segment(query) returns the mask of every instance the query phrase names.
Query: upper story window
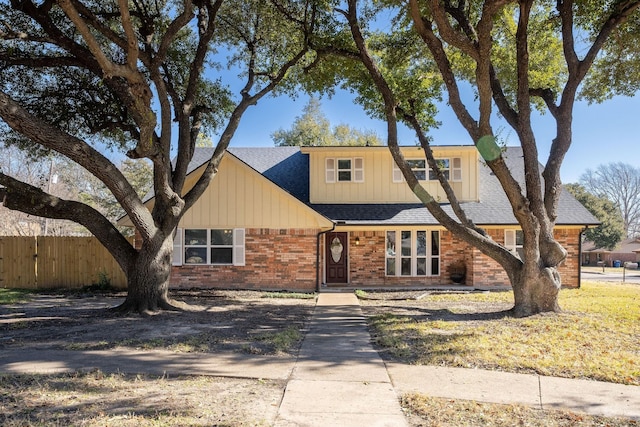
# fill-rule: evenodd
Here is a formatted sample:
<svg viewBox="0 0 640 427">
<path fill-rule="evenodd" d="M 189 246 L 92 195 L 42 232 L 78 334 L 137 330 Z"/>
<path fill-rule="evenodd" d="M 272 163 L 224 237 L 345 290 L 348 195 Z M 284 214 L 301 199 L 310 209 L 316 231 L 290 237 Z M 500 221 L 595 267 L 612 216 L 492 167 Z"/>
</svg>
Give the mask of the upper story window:
<svg viewBox="0 0 640 427">
<path fill-rule="evenodd" d="M 435 159 L 447 180 L 454 181 L 462 181 L 462 166 L 461 158 L 457 157 L 452 158 L 440 158 Z M 428 178 L 433 181 L 437 180 L 436 174 L 431 170 L 428 167 L 425 159 L 406 159 L 407 162 L 411 168 L 414 174 L 419 181 L 427 181 L 427 170 L 428 172 Z M 404 178 L 401 171 L 393 161 L 393 182 L 403 182 Z"/>
<path fill-rule="evenodd" d="M 325 163 L 325 178 L 327 183 L 344 182 L 364 182 L 364 162 L 363 158 L 357 157 L 355 158 L 326 158 Z"/>
</svg>

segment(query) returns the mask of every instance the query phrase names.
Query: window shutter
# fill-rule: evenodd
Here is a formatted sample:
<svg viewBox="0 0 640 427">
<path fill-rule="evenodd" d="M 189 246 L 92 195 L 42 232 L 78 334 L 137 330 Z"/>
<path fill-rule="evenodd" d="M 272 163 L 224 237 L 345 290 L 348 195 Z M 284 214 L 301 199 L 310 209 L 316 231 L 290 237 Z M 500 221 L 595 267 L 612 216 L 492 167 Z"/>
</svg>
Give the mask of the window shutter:
<svg viewBox="0 0 640 427">
<path fill-rule="evenodd" d="M 239 229 L 234 229 L 233 234 L 233 266 L 245 266 L 245 229 L 241 228 Z"/>
<path fill-rule="evenodd" d="M 354 158 L 354 169 L 353 167 L 354 175 L 354 182 L 364 182 L 364 159 L 362 158 Z"/>
<path fill-rule="evenodd" d="M 325 178 L 327 183 L 333 183 L 336 181 L 335 160 L 336 159 L 331 158 L 327 158 L 325 161 Z"/>
<path fill-rule="evenodd" d="M 451 170 L 451 177 L 452 181 L 461 181 L 462 179 L 462 165 L 461 158 L 454 158 L 452 159 Z"/>
<path fill-rule="evenodd" d="M 393 182 L 395 183 L 399 183 L 404 181 L 404 178 L 401 171 L 393 160 L 392 158 L 393 172 Z"/>
<path fill-rule="evenodd" d="M 515 251 L 516 241 L 516 230 L 505 230 L 505 242 L 504 246 L 509 250 L 511 251 Z"/>
<path fill-rule="evenodd" d="M 174 235 L 173 248 L 173 254 L 172 265 L 179 266 L 183 265 L 183 247 L 182 243 L 183 239 L 183 231 L 181 228 L 177 228 Z"/>
</svg>

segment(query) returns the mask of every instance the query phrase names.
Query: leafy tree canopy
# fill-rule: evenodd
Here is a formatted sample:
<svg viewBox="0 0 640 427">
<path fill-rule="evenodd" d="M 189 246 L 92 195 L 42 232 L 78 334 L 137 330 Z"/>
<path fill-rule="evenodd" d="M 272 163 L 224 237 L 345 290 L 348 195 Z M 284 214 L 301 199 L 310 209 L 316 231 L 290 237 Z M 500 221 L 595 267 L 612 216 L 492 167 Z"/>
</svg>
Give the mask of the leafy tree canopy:
<svg viewBox="0 0 640 427">
<path fill-rule="evenodd" d="M 597 248 L 603 248 L 607 250 L 612 250 L 621 242 L 625 235 L 624 223 L 620 211 L 616 205 L 604 196 L 598 196 L 588 192 L 585 187 L 579 184 L 569 184 L 564 187 L 602 223 L 598 226 L 593 228 L 588 228 L 585 233 L 585 238 L 589 241 L 593 242 Z"/>
<path fill-rule="evenodd" d="M 0 170 L 0 199 L 7 208 L 42 217 L 72 220 L 88 228 L 111 253 L 128 277 L 128 296 L 120 309 L 143 311 L 180 307 L 167 296 L 175 229 L 183 215 L 198 201 L 214 177 L 245 111 L 270 93 L 293 92 L 305 71 L 314 67 L 311 42 L 320 34 L 331 32 L 333 1 L 253 0 L 141 0 L 106 2 L 91 0 L 14 0 L 0 3 L 0 140 L 39 154 L 56 152 L 92 175 L 80 201 L 53 195 L 4 170 Z M 186 187 L 186 175 L 197 144 L 210 144 L 198 135 L 218 135 L 211 158 L 194 184 Z M 117 210 L 108 193 L 118 202 L 142 240 L 140 248 L 131 246 L 113 222 Z M 150 209 L 144 204 L 136 181 L 144 164 L 152 166 L 154 204 Z M 105 154 L 104 146 L 126 153 L 134 163 L 117 164 Z"/>
<path fill-rule="evenodd" d="M 344 19 L 352 38 L 340 37 L 332 50 L 319 51 L 319 58 L 335 54 L 360 65 L 344 66 L 338 60 L 334 78 L 325 67 L 318 67 L 318 80 L 337 81 L 358 93 L 358 99 L 371 115 L 383 118 L 387 123 L 387 144 L 408 185 L 437 221 L 459 238 L 499 263 L 504 269 L 513 287 L 515 304 L 511 312 L 518 317 L 558 309 L 557 295 L 562 283 L 558 268 L 568 255 L 554 236 L 561 190 L 560 169 L 564 158 L 572 143 L 572 123 L 573 107 L 587 76 L 605 72 L 601 67 L 616 66 L 616 38 L 631 40 L 630 28 L 635 28 L 640 0 L 576 1 L 415 0 L 402 1 L 390 0 L 367 2 L 348 0 L 337 9 Z M 448 104 L 505 193 L 524 238 L 521 257 L 509 251 L 469 218 L 454 189 L 442 173 L 432 151 L 429 130 L 440 123 L 434 121 L 435 103 L 445 96 Z M 416 179 L 398 146 L 398 122 L 403 122 L 415 131 L 428 163 L 446 194 L 453 214 L 446 212 L 436 198 Z M 546 164 L 539 166 L 540 150 L 531 115 L 535 109 L 551 115 L 556 124 Z M 523 155 L 517 159 L 507 159 L 499 144 L 494 122 L 496 114 L 500 115 L 518 138 Z M 639 77 L 637 73 L 628 77 L 635 82 L 628 86 L 632 93 Z M 624 90 L 624 82 L 615 82 L 611 91 Z M 465 93 L 470 86 L 476 94 L 472 100 Z M 639 48 L 634 44 L 625 51 Z"/>
<path fill-rule="evenodd" d="M 280 129 L 273 133 L 272 137 L 276 145 L 281 146 L 329 146 L 334 145 L 345 146 L 376 146 L 383 145 L 379 137 L 373 131 L 361 131 L 346 124 L 341 124 L 332 128 L 329 121 L 322 111 L 320 102 L 317 98 L 312 97 L 303 109 L 303 114 L 295 119 L 291 129 L 288 130 Z"/>
</svg>

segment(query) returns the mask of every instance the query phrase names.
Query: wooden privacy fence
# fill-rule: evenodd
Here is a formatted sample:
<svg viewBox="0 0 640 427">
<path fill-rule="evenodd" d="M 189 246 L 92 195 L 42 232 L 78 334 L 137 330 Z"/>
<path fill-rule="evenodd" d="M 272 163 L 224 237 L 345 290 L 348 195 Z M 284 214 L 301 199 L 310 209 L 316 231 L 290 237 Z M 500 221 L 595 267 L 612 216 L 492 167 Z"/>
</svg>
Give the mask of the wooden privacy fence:
<svg viewBox="0 0 640 427">
<path fill-rule="evenodd" d="M 47 236 L 27 237 L 1 236 L 0 241 L 0 287 L 9 288 L 43 289 L 50 288 L 78 288 L 100 282 L 103 273 L 113 287 L 126 288 L 126 278 L 123 272 L 112 256 L 99 242 L 95 237 L 57 237 Z"/>
</svg>

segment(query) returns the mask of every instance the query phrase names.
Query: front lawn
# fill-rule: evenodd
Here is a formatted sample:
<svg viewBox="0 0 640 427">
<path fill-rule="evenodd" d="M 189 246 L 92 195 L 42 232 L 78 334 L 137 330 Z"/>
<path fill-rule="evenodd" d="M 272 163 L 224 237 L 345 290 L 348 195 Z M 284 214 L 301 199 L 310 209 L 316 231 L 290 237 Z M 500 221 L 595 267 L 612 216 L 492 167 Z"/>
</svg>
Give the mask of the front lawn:
<svg viewBox="0 0 640 427">
<path fill-rule="evenodd" d="M 523 372 L 570 378 L 584 378 L 640 386 L 640 285 L 584 282 L 581 289 L 565 289 L 560 292 L 560 304 L 564 311 L 558 314 L 544 314 L 521 319 L 506 317 L 500 312 L 512 306 L 512 293 L 432 294 L 416 300 L 363 300 L 362 304 L 375 341 L 388 357 L 408 363 L 444 366 L 492 369 L 513 372 Z"/>
</svg>

